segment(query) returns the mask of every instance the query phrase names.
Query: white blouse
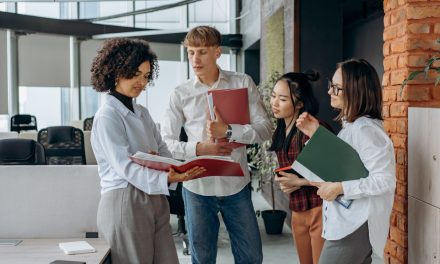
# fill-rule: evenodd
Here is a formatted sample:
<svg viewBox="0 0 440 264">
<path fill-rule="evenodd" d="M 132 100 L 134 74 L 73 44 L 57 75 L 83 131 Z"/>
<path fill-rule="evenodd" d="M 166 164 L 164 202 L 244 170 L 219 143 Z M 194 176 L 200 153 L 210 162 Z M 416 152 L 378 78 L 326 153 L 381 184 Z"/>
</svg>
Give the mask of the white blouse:
<svg viewBox="0 0 440 264">
<path fill-rule="evenodd" d="M 344 122 L 343 127 L 338 136 L 353 147 L 358 153 L 364 165 L 369 172 L 368 177 L 355 180 L 342 182 L 345 199 L 353 199 L 351 206 L 347 209 L 336 202 L 330 202 L 324 201 L 323 208 L 323 229 L 322 236 L 328 240 L 338 240 L 343 238 L 357 230 L 361 225 L 368 221 L 369 235 L 371 245 L 375 254 L 382 257 L 389 229 L 390 215 L 392 210 L 396 183 L 395 172 L 395 163 L 394 150 L 392 142 L 384 130 L 382 121 L 365 117 L 360 117 L 352 123 Z"/>
<path fill-rule="evenodd" d="M 138 151 L 147 152 L 155 151 L 161 156 L 171 157 L 171 154 L 162 140 L 160 134 L 147 109 L 140 105 L 133 104 L 134 109 L 134 113 L 132 112 L 113 96 L 107 94 L 105 104 L 101 107 L 95 115 L 91 135 L 91 143 L 98 165 L 98 170 L 101 181 L 101 194 L 114 189 L 127 187 L 129 183 L 148 194 L 169 194 L 168 188 L 167 177 L 168 173 L 150 169 L 141 166 L 128 159 L 131 155 Z"/>
</svg>

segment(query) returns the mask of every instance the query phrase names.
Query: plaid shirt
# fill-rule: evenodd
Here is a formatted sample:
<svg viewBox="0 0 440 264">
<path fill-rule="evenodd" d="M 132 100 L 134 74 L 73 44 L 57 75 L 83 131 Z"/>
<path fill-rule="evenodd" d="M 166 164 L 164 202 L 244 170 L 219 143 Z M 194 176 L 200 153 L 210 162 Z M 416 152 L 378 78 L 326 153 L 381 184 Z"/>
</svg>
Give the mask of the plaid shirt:
<svg viewBox="0 0 440 264">
<path fill-rule="evenodd" d="M 293 211 L 297 212 L 304 211 L 314 208 L 318 206 L 322 205 L 322 200 L 317 194 L 318 187 L 304 186 L 299 189 L 295 191 L 290 194 L 289 208 Z M 297 141 L 300 139 L 294 134 L 286 156 L 285 150 L 276 151 L 276 153 L 280 167 L 286 167 L 291 165 L 296 159 L 300 152 L 297 148 Z M 330 126 L 325 123 L 320 121 L 320 124 L 328 129 L 333 132 Z M 309 138 L 305 136 L 302 143 L 303 146 Z"/>
</svg>

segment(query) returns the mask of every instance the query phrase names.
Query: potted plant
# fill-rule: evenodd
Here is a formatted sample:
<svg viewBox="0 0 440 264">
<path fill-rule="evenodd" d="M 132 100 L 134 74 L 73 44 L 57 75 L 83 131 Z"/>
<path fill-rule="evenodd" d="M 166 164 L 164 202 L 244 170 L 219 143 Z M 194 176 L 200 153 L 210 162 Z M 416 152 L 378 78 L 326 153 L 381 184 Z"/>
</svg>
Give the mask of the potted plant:
<svg viewBox="0 0 440 264">
<path fill-rule="evenodd" d="M 270 193 L 272 208 L 272 210 L 257 211 L 257 214 L 262 216 L 267 234 L 281 234 L 286 216 L 286 212 L 281 210 L 276 210 L 275 203 L 274 176 L 274 171 L 278 166 L 276 156 L 274 152 L 268 150 L 271 144 L 271 140 L 268 140 L 259 145 L 255 145 L 252 147 L 248 148 L 249 161 L 254 168 L 253 174 L 258 180 L 258 184 L 257 191 L 260 191 L 264 185 L 269 184 Z M 270 114 L 270 96 L 274 85 L 276 81 L 280 76 L 279 72 L 274 72 L 269 76 L 267 80 L 263 82 L 258 86 L 266 111 Z M 276 121 L 273 117 L 271 120 L 275 128 Z"/>
</svg>

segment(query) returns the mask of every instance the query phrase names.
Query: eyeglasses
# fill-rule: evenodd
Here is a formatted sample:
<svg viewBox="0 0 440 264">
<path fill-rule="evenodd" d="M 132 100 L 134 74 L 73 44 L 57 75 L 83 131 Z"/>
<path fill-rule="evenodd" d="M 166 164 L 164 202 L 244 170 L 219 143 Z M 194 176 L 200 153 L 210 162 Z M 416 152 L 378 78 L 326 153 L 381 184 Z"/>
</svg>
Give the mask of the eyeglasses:
<svg viewBox="0 0 440 264">
<path fill-rule="evenodd" d="M 339 92 L 339 91 L 343 91 L 345 89 L 341 88 L 335 84 L 333 84 L 332 80 L 328 79 L 328 87 L 329 91 L 331 88 L 332 94 L 333 94 L 337 96 L 338 96 Z"/>
</svg>

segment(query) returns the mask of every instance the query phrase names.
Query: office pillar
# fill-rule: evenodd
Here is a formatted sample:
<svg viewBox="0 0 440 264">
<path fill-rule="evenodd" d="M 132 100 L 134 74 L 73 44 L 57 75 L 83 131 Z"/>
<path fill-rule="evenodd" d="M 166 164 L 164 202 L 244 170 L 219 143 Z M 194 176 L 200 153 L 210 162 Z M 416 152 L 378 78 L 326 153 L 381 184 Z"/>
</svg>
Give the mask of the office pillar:
<svg viewBox="0 0 440 264">
<path fill-rule="evenodd" d="M 80 85 L 80 41 L 76 37 L 70 36 L 69 40 L 70 52 L 70 57 L 69 62 L 70 60 L 70 120 L 77 120 L 81 119 L 81 109 L 80 100 L 81 96 Z"/>
<path fill-rule="evenodd" d="M 7 71 L 8 103 L 8 114 L 11 116 L 15 114 L 19 113 L 19 103 L 18 94 L 19 90 L 18 85 L 18 39 L 19 35 L 15 32 L 9 29 L 7 31 Z"/>
</svg>

